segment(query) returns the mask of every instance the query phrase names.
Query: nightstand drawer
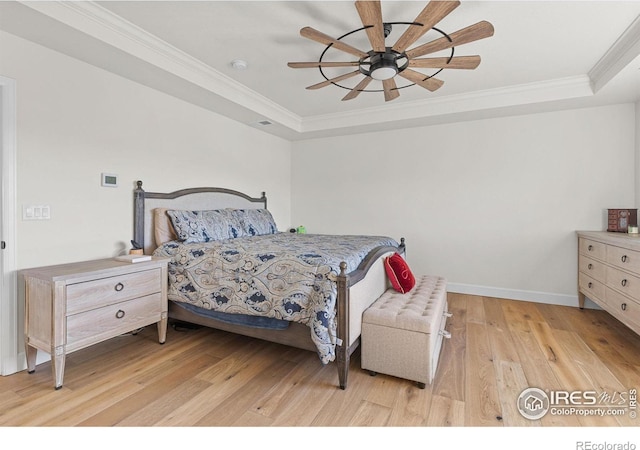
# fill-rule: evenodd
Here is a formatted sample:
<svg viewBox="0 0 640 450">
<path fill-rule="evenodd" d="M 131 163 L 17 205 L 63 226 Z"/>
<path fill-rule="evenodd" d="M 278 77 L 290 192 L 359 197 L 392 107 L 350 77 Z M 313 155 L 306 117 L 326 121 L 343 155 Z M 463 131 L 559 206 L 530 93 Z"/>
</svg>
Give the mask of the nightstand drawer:
<svg viewBox="0 0 640 450">
<path fill-rule="evenodd" d="M 67 314 L 73 314 L 124 301 L 130 299 L 156 293 L 161 291 L 161 282 L 160 269 L 149 270 L 94 280 L 67 286 Z"/>
<path fill-rule="evenodd" d="M 129 331 L 139 326 L 141 327 L 154 322 L 160 321 L 163 310 L 162 294 L 157 293 L 143 297 L 68 316 L 66 320 L 67 330 L 67 338 L 66 347 L 67 351 L 72 351 L 77 347 L 82 347 Z"/>
</svg>

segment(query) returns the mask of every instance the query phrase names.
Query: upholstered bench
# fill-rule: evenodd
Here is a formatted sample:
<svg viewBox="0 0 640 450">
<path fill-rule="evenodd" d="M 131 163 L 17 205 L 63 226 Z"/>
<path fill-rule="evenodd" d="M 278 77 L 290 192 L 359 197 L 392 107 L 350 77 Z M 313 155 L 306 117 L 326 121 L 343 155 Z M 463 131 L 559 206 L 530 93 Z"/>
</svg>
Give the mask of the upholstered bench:
<svg viewBox="0 0 640 450">
<path fill-rule="evenodd" d="M 431 384 L 435 375 L 443 338 L 451 335 L 445 330 L 446 318 L 452 316 L 448 313 L 446 279 L 436 276 L 416 277 L 416 284 L 412 290 L 404 294 L 391 288 L 384 292 L 363 314 L 361 338 L 361 366 L 372 374 L 381 373 L 418 382 L 419 388 L 425 388 L 427 384 Z"/>
</svg>

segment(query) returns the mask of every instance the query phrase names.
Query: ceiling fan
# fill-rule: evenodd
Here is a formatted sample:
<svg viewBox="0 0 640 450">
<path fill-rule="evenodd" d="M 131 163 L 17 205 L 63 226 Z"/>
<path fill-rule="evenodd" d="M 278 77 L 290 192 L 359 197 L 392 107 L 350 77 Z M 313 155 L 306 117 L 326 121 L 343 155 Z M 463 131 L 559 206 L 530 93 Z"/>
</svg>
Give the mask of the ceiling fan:
<svg viewBox="0 0 640 450">
<path fill-rule="evenodd" d="M 382 82 L 385 101 L 389 101 L 399 97 L 401 88 L 417 85 L 431 91 L 439 89 L 445 82 L 434 77 L 444 69 L 474 69 L 480 64 L 481 56 L 454 56 L 454 47 L 492 36 L 494 32 L 493 26 L 485 20 L 449 34 L 438 29 L 434 26 L 460 5 L 460 1 L 449 1 L 431 0 L 412 22 L 384 22 L 382 18 L 381 2 L 357 0 L 355 6 L 362 22 L 363 27 L 349 32 L 335 39 L 310 27 L 304 27 L 299 31 L 302 36 L 327 46 L 317 62 L 288 62 L 290 68 L 318 68 L 326 81 L 306 87 L 309 89 L 318 89 L 326 86 L 333 85 L 350 90 L 341 100 L 350 100 L 355 98 L 362 92 L 380 92 L 365 90 L 374 79 Z M 368 51 L 361 50 L 343 41 L 348 35 L 365 30 L 372 49 Z M 347 53 L 359 59 L 351 61 L 323 61 L 323 57 L 330 48 Z M 354 67 L 356 70 L 331 78 L 324 74 L 323 67 Z M 386 39 L 390 34 L 394 25 L 407 25 L 406 29 L 392 46 L 387 46 Z M 417 41 L 430 30 L 434 30 L 443 36 L 409 49 Z M 342 86 L 339 82 L 359 75 L 364 75 L 361 81 L 353 88 Z M 450 56 L 424 58 L 420 57 L 450 48 Z M 439 69 L 436 73 L 429 75 L 413 70 L 417 68 Z M 396 82 L 396 75 L 412 83 L 399 88 Z"/>
</svg>

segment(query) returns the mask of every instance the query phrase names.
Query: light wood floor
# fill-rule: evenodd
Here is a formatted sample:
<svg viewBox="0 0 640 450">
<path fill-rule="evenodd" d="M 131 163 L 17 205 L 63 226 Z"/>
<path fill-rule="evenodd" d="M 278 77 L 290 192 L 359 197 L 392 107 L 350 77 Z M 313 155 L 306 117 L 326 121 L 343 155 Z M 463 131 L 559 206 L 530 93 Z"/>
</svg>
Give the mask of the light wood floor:
<svg viewBox="0 0 640 450">
<path fill-rule="evenodd" d="M 32 375 L 25 371 L 0 379 L 0 426 L 10 426 L 268 426 L 639 426 L 640 419 L 632 419 L 629 414 L 615 417 L 546 416 L 534 422 L 521 417 L 515 404 L 523 388 L 536 387 L 546 390 L 590 390 L 613 393 L 640 387 L 640 338 L 603 311 L 591 310 L 454 294 L 449 294 L 451 340 L 445 341 L 436 380 L 424 390 L 408 381 L 380 374 L 374 378 L 360 368 L 359 351 L 353 355 L 347 390 L 339 390 L 335 365 L 322 366 L 314 353 L 203 328 L 184 331 L 169 329 L 166 345 L 158 345 L 155 325 L 136 334 L 123 336 L 68 355 L 63 388 L 54 391 L 50 363 L 40 364 Z"/>
</svg>

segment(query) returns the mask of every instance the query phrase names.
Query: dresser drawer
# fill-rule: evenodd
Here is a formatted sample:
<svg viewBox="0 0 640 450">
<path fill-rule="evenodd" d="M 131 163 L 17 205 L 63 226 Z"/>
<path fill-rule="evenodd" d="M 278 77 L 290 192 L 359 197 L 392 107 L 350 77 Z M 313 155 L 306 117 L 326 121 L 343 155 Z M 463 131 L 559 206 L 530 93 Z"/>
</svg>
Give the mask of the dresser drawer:
<svg viewBox="0 0 640 450">
<path fill-rule="evenodd" d="M 67 314 L 74 314 L 130 299 L 156 293 L 161 291 L 161 282 L 160 269 L 149 270 L 99 279 L 67 286 Z"/>
<path fill-rule="evenodd" d="M 613 246 L 608 246 L 607 251 L 607 262 L 612 265 L 622 268 L 626 270 L 640 274 L 640 252 L 619 247 Z"/>
<path fill-rule="evenodd" d="M 67 351 L 72 351 L 77 347 L 83 347 L 146 325 L 160 321 L 163 308 L 162 297 L 160 293 L 150 295 L 106 306 L 96 309 L 68 316 L 66 320 L 67 330 Z"/>
<path fill-rule="evenodd" d="M 593 300 L 600 299 L 604 299 L 605 291 L 605 284 L 598 281 L 581 272 L 579 274 L 579 287 L 582 292 L 588 297 Z"/>
<path fill-rule="evenodd" d="M 640 333 L 640 304 L 633 300 L 611 289 L 607 289 L 605 302 L 607 311 L 626 325 L 633 329 L 636 333 Z"/>
<path fill-rule="evenodd" d="M 607 267 L 606 272 L 606 286 L 621 292 L 628 296 L 636 298 L 640 298 L 640 278 L 612 267 Z"/>
<path fill-rule="evenodd" d="M 606 274 L 606 266 L 602 262 L 586 257 L 588 256 L 580 255 L 579 258 L 579 271 L 584 273 L 596 280 L 604 283 Z"/>
<path fill-rule="evenodd" d="M 581 238 L 579 240 L 579 249 L 580 253 L 587 255 L 590 257 L 602 260 L 606 260 L 606 244 L 605 244 L 587 239 Z"/>
</svg>

